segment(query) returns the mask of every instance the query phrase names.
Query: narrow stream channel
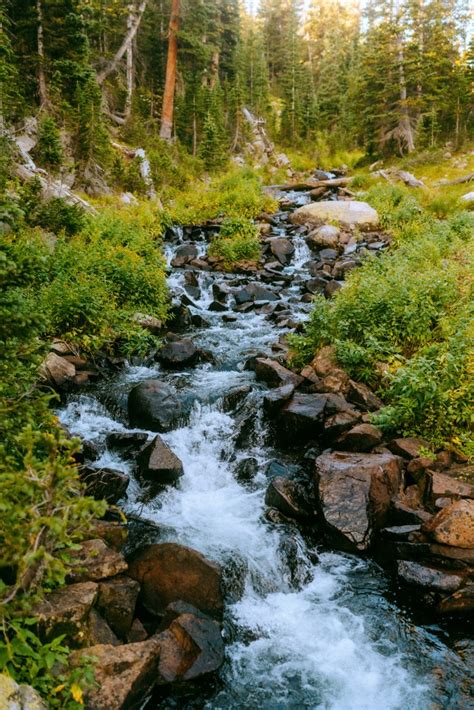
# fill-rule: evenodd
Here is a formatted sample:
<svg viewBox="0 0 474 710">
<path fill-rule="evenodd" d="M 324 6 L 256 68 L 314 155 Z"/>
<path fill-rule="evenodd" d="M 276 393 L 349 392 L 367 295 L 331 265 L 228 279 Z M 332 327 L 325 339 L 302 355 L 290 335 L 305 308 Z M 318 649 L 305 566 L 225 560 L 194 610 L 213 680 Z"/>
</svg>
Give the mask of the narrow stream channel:
<svg viewBox="0 0 474 710">
<path fill-rule="evenodd" d="M 274 460 L 292 469 L 291 454 L 274 449 L 260 405 L 265 387 L 255 381 L 254 373 L 242 367 L 250 353 L 271 352 L 271 347 L 285 331 L 261 313 L 235 313 L 231 297 L 228 312 L 209 312 L 213 283 L 244 283 L 242 276 L 196 271 L 199 292 L 195 290 L 191 311 L 202 316 L 209 325 L 187 332 L 198 346 L 212 352 L 215 361 L 179 372 L 164 371 L 159 365 L 127 367 L 114 379 L 69 398 L 60 412 L 61 420 L 73 434 L 99 445 L 102 454 L 94 466 L 108 466 L 128 472 L 132 479 L 123 508 L 129 514 L 157 524 L 161 541 L 180 542 L 227 566 L 231 563 L 244 581 L 242 594 L 229 597 L 224 627 L 227 645 L 227 659 L 215 688 L 201 696 L 161 699 L 160 707 L 292 709 L 296 708 L 323 708 L 329 710 L 464 708 L 466 696 L 460 691 L 461 679 L 467 672 L 462 659 L 445 643 L 439 628 L 415 626 L 408 614 L 390 601 L 388 579 L 375 564 L 350 555 L 316 549 L 293 527 L 269 523 L 264 516 L 264 498 Z M 130 463 L 106 448 L 106 434 L 128 430 L 125 405 L 128 392 L 137 382 L 152 378 L 164 379 L 174 385 L 190 414 L 182 427 L 162 436 L 184 464 L 184 475 L 178 484 L 150 501 L 134 478 Z M 293 319 L 303 320 L 312 306 L 301 302 L 299 284 L 308 276 L 304 265 L 311 258 L 303 238 L 282 213 L 272 233 L 292 239 L 296 250 L 291 263 L 282 273 L 293 278 L 279 296 L 290 304 Z M 236 412 L 224 412 L 223 396 L 236 389 L 250 384 L 251 390 Z M 174 269 L 169 277 L 170 287 L 175 296 L 186 292 L 185 270 Z M 242 482 L 238 475 L 242 460 L 252 458 L 256 473 L 250 481 Z M 177 229 L 175 241 L 166 245 L 169 259 L 183 242 L 183 233 Z M 204 233 L 193 242 L 205 250 Z"/>
</svg>

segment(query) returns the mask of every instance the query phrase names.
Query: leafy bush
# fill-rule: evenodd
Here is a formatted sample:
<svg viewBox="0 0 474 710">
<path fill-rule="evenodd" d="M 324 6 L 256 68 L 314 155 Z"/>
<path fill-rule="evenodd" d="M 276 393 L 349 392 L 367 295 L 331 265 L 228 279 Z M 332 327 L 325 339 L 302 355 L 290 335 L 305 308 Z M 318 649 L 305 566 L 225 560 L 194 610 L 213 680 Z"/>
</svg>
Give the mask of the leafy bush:
<svg viewBox="0 0 474 710">
<path fill-rule="evenodd" d="M 363 266 L 348 277 L 345 287 L 330 302 L 318 296 L 304 336 L 293 339 L 297 361 L 306 362 L 322 344 L 335 344 L 338 359 L 351 375 L 379 388 L 388 404 L 376 421 L 387 430 L 419 434 L 438 445 L 451 443 L 461 446 L 468 454 L 474 454 L 474 444 L 469 419 L 474 401 L 471 354 L 473 347 L 472 315 L 474 244 L 474 218 L 467 213 L 457 213 L 445 221 L 437 220 L 423 210 L 404 188 L 377 185 L 367 193 L 368 199 L 379 209 L 383 223 L 391 228 L 397 245 L 390 253 L 367 259 Z"/>
<path fill-rule="evenodd" d="M 260 252 L 260 245 L 258 235 L 258 229 L 252 221 L 243 217 L 228 217 L 223 221 L 219 235 L 214 238 L 209 248 L 209 256 L 222 257 L 227 268 L 238 262 L 244 260 L 253 261 L 259 260 Z"/>
</svg>

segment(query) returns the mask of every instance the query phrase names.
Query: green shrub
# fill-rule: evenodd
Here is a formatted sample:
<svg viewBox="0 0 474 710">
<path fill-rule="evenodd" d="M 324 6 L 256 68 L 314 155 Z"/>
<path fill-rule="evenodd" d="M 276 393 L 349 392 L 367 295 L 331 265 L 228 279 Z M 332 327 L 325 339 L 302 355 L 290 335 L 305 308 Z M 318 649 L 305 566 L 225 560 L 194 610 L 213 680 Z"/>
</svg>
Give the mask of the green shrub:
<svg viewBox="0 0 474 710">
<path fill-rule="evenodd" d="M 60 132 L 53 117 L 49 115 L 45 115 L 40 121 L 38 133 L 38 141 L 34 151 L 34 156 L 37 160 L 39 164 L 47 170 L 54 173 L 58 171 L 64 160 L 64 154 L 61 142 Z"/>
<path fill-rule="evenodd" d="M 223 258 L 225 266 L 229 267 L 242 260 L 257 261 L 260 255 L 260 245 L 258 235 L 258 229 L 252 221 L 244 217 L 227 217 L 222 223 L 219 235 L 214 238 L 208 250 L 210 256 L 219 257 Z"/>
<path fill-rule="evenodd" d="M 392 432 L 420 434 L 438 446 L 449 443 L 459 445 L 470 455 L 474 454 L 470 416 L 473 406 L 472 350 L 474 332 L 472 314 L 474 251 L 474 218 L 466 212 L 454 214 L 446 221 L 438 221 L 425 212 L 405 189 L 383 185 L 372 188 L 366 196 L 379 211 L 384 224 L 391 227 L 397 245 L 392 251 L 369 259 L 348 277 L 345 287 L 330 301 L 318 296 L 304 336 L 292 339 L 296 361 L 307 362 L 322 345 L 334 344 L 339 361 L 353 377 L 378 387 L 388 405 L 377 419 L 377 423 Z"/>
</svg>

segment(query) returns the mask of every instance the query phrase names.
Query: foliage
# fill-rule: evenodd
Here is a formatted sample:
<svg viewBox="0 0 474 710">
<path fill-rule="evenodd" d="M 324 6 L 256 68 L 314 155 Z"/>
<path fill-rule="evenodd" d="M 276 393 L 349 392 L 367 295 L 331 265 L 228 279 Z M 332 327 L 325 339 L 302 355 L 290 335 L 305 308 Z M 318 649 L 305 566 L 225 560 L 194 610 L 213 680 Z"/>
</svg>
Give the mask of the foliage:
<svg viewBox="0 0 474 710">
<path fill-rule="evenodd" d="M 257 261 L 260 255 L 260 245 L 258 235 L 258 229 L 252 221 L 246 218 L 225 218 L 222 223 L 219 235 L 214 238 L 209 248 L 208 252 L 210 256 L 221 257 L 224 261 L 225 266 L 229 268 L 234 264 L 240 261 Z"/>
<path fill-rule="evenodd" d="M 228 172 L 214 178 L 210 183 L 198 182 L 191 185 L 189 189 L 181 193 L 171 193 L 165 205 L 169 221 L 181 224 L 200 224 L 220 216 L 255 218 L 261 211 L 272 211 L 275 207 L 276 203 L 262 192 L 260 181 L 253 171 L 248 168 L 232 168 Z"/>
<path fill-rule="evenodd" d="M 415 198 L 403 188 L 377 185 L 365 195 L 380 211 L 384 225 L 392 229 L 397 246 L 389 253 L 367 259 L 363 266 L 348 277 L 346 285 L 331 301 L 318 297 L 304 336 L 293 340 L 300 362 L 310 359 L 318 348 L 329 343 L 334 344 L 340 362 L 352 376 L 379 387 L 388 405 L 376 421 L 391 431 L 420 434 L 436 445 L 449 443 L 461 445 L 467 453 L 474 454 L 474 446 L 469 426 L 474 396 L 471 353 L 473 345 L 472 311 L 474 251 L 474 218 L 467 213 L 457 213 L 445 221 L 436 220 L 420 207 Z"/>
<path fill-rule="evenodd" d="M 61 166 L 64 160 L 64 154 L 61 142 L 60 132 L 53 117 L 49 115 L 45 115 L 41 120 L 38 132 L 38 141 L 35 150 L 35 156 L 39 164 L 51 172 L 57 172 Z"/>
</svg>

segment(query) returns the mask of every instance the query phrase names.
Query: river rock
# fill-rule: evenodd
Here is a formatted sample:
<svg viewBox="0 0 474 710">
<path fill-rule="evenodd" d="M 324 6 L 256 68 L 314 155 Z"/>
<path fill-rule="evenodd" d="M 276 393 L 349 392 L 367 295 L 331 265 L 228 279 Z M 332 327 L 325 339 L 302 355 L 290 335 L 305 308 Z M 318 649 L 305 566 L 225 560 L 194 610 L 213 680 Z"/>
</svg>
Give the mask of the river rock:
<svg viewBox="0 0 474 710">
<path fill-rule="evenodd" d="M 138 456 L 137 461 L 140 479 L 158 484 L 165 484 L 174 482 L 184 474 L 183 466 L 181 461 L 158 434 L 149 445 L 145 447 Z"/>
<path fill-rule="evenodd" d="M 291 260 L 291 257 L 294 253 L 295 249 L 291 241 L 287 239 L 282 237 L 283 238 L 275 238 L 271 239 L 270 244 L 270 248 L 272 253 L 281 264 L 284 265 L 288 264 Z"/>
<path fill-rule="evenodd" d="M 265 497 L 265 504 L 272 508 L 275 508 L 290 518 L 307 518 L 310 513 L 308 506 L 306 503 L 303 491 L 300 485 L 291 480 L 281 477 L 277 477 L 272 480 L 267 489 Z"/>
<path fill-rule="evenodd" d="M 354 411 L 348 411 L 339 412 L 327 418 L 324 422 L 324 436 L 332 439 L 338 437 L 344 432 L 353 428 L 360 420 L 360 415 Z"/>
<path fill-rule="evenodd" d="M 337 222 L 342 228 L 351 229 L 358 229 L 362 231 L 376 230 L 379 226 L 379 217 L 375 209 L 373 209 L 368 203 L 349 200 L 345 201 L 325 201 L 315 202 L 301 207 L 294 212 L 291 217 L 291 221 L 295 224 L 304 224 L 312 226 L 317 226 L 322 225 L 327 222 Z"/>
<path fill-rule="evenodd" d="M 117 647 L 107 644 L 96 645 L 71 653 L 70 662 L 73 668 L 82 665 L 83 661 L 89 657 L 95 658 L 94 665 L 95 684 L 85 692 L 85 706 L 87 710 L 122 710 L 141 706 L 144 700 L 151 691 L 158 679 L 157 671 L 160 653 L 160 641 L 158 637 L 154 637 L 142 642 L 123 645 Z"/>
<path fill-rule="evenodd" d="M 321 394 L 311 394 L 297 393 L 282 407 L 278 420 L 278 429 L 285 439 L 290 443 L 312 439 L 321 433 L 324 417 L 324 413 L 328 396 Z"/>
<path fill-rule="evenodd" d="M 274 301 L 279 300 L 279 297 L 274 293 L 257 282 L 251 282 L 233 294 L 237 304 L 241 305 L 258 301 Z"/>
<path fill-rule="evenodd" d="M 102 468 L 98 469 L 83 466 L 80 470 L 80 477 L 86 486 L 86 494 L 98 500 L 104 499 L 111 504 L 115 504 L 119 500 L 124 497 L 129 484 L 129 477 L 124 472 L 109 468 Z"/>
<path fill-rule="evenodd" d="M 131 425 L 157 432 L 167 432 L 174 428 L 178 423 L 181 413 L 181 406 L 173 388 L 166 383 L 159 380 L 146 380 L 135 386 L 131 391 L 128 398 L 128 412 Z"/>
<path fill-rule="evenodd" d="M 148 331 L 154 335 L 160 335 L 163 329 L 163 322 L 157 318 L 148 314 L 143 314 L 138 312 L 134 314 L 133 319 L 139 326 Z"/>
<path fill-rule="evenodd" d="M 111 628 L 121 639 L 126 639 L 130 631 L 133 622 L 136 603 L 138 597 L 140 586 L 138 582 L 125 575 L 121 575 L 112 579 L 100 582 L 98 591 L 97 608 Z"/>
<path fill-rule="evenodd" d="M 39 372 L 41 377 L 49 382 L 54 387 L 61 387 L 73 381 L 76 374 L 76 369 L 74 365 L 66 360 L 65 358 L 58 355 L 54 352 L 50 352 L 41 366 Z"/>
<path fill-rule="evenodd" d="M 265 382 L 272 387 L 280 387 L 284 385 L 291 384 L 296 387 L 302 383 L 304 378 L 292 372 L 280 364 L 276 361 L 269 358 L 257 358 L 255 361 L 255 367 L 254 367 L 257 379 Z"/>
<path fill-rule="evenodd" d="M 378 428 L 368 423 L 361 423 L 344 433 L 334 444 L 334 448 L 339 450 L 348 451 L 365 452 L 370 450 L 381 443 L 382 439 L 382 433 Z"/>
<path fill-rule="evenodd" d="M 10 676 L 5 673 L 0 673 L 0 708 L 3 710 L 48 710 L 48 707 L 36 690 L 29 685 L 16 683 Z"/>
<path fill-rule="evenodd" d="M 101 614 L 93 607 L 90 612 L 86 627 L 84 627 L 84 639 L 82 645 L 111 644 L 112 646 L 116 646 L 120 645 L 120 641 Z"/>
<path fill-rule="evenodd" d="M 394 454 L 401 456 L 406 459 L 413 459 L 420 456 L 420 450 L 423 448 L 428 449 L 429 445 L 427 441 L 411 437 L 407 437 L 405 438 L 400 438 L 392 440 L 387 446 Z"/>
<path fill-rule="evenodd" d="M 308 246 L 312 249 L 320 249 L 329 248 L 336 249 L 339 245 L 341 231 L 339 228 L 332 225 L 324 225 L 311 232 L 306 239 Z"/>
<path fill-rule="evenodd" d="M 424 527 L 424 531 L 430 534 L 431 537 L 439 543 L 456 547 L 467 548 L 474 548 L 474 500 L 466 500 L 456 501 L 439 511 Z"/>
<path fill-rule="evenodd" d="M 440 498 L 451 498 L 456 497 L 474 499 L 474 485 L 457 479 L 453 476 L 433 471 L 427 471 L 429 496 L 433 502 Z"/>
<path fill-rule="evenodd" d="M 141 584 L 140 600 L 150 613 L 162 615 L 169 603 L 180 600 L 187 602 L 213 617 L 221 617 L 223 609 L 223 600 L 221 590 L 221 569 L 217 564 L 207 559 L 195 550 L 175 543 L 164 543 L 146 546 L 131 560 L 129 571 L 129 575 Z"/>
<path fill-rule="evenodd" d="M 259 468 L 259 464 L 258 460 L 254 457 L 248 457 L 240 460 L 237 464 L 235 470 L 235 476 L 237 480 L 241 483 L 245 485 L 251 482 L 258 472 Z"/>
<path fill-rule="evenodd" d="M 422 565 L 416 562 L 402 560 L 397 563 L 397 573 L 400 580 L 406 584 L 429 589 L 441 592 L 452 592 L 457 591 L 464 581 L 461 576 L 430 567 Z"/>
<path fill-rule="evenodd" d="M 107 435 L 107 448 L 120 452 L 120 456 L 126 459 L 133 458 L 136 454 L 143 446 L 147 442 L 148 436 L 145 432 L 113 432 Z"/>
<path fill-rule="evenodd" d="M 163 366 L 172 369 L 178 369 L 182 367 L 188 367 L 194 365 L 198 361 L 199 355 L 199 351 L 190 338 L 185 338 L 180 340 L 174 340 L 166 344 L 158 353 L 157 358 Z"/>
<path fill-rule="evenodd" d="M 179 268 L 189 263 L 194 259 L 198 257 L 198 251 L 197 247 L 193 244 L 186 244 L 179 246 L 176 250 L 175 255 L 171 261 L 171 265 L 176 268 Z"/>
<path fill-rule="evenodd" d="M 346 395 L 347 400 L 364 410 L 369 411 L 375 411 L 379 409 L 383 406 L 383 402 L 364 384 L 349 380 Z"/>
<path fill-rule="evenodd" d="M 460 589 L 447 598 L 441 600 L 437 607 L 437 611 L 442 614 L 452 614 L 456 613 L 464 614 L 471 613 L 474 609 L 474 583 L 470 583 Z"/>
<path fill-rule="evenodd" d="M 202 615 L 198 615 L 191 613 L 184 613 L 179 616 L 170 624 L 169 629 L 158 635 L 161 649 L 159 664 L 160 683 L 176 683 L 174 682 L 196 680 L 217 671 L 224 661 L 224 645 L 221 634 L 219 624 L 215 621 Z"/>
<path fill-rule="evenodd" d="M 105 579 L 122 573 L 127 570 L 127 563 L 121 553 L 108 547 L 102 539 L 94 539 L 82 542 L 79 550 L 71 552 L 72 561 L 69 566 L 68 579 L 75 582 L 95 581 Z"/>
<path fill-rule="evenodd" d="M 398 491 L 401 481 L 401 466 L 399 458 L 391 454 L 373 454 L 332 453 L 319 456 L 316 460 L 316 493 L 320 510 L 329 534 L 344 549 L 359 551 L 366 551 L 372 544 L 375 531 L 385 525 L 391 499 Z"/>
<path fill-rule="evenodd" d="M 277 388 L 275 388 L 265 393 L 263 400 L 264 411 L 270 416 L 271 416 L 278 412 L 284 403 L 291 399 L 295 390 L 295 386 L 290 383 Z"/>
<path fill-rule="evenodd" d="M 96 600 L 98 592 L 98 585 L 93 582 L 85 582 L 69 585 L 46 595 L 44 599 L 33 609 L 32 613 L 37 620 L 40 636 L 46 640 L 50 640 L 64 634 L 73 645 L 81 641 L 86 623 L 90 612 Z"/>
</svg>

